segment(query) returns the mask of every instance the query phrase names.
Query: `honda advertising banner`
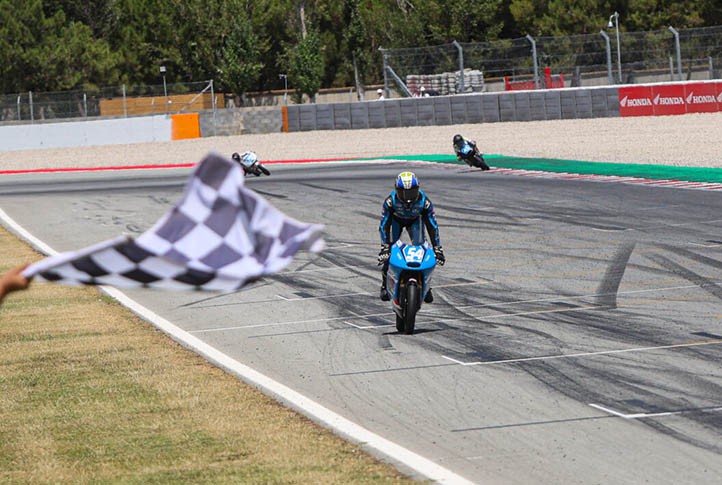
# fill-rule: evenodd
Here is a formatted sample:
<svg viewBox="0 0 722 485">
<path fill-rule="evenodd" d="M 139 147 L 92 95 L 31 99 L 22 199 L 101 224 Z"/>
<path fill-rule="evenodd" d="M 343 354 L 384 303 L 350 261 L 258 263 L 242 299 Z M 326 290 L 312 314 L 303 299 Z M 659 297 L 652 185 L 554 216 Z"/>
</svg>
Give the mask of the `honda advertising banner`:
<svg viewBox="0 0 722 485">
<path fill-rule="evenodd" d="M 685 85 L 685 100 L 688 113 L 697 113 L 721 111 L 722 102 L 722 83 L 692 83 Z"/>
<path fill-rule="evenodd" d="M 680 114 L 722 111 L 722 82 L 692 82 L 694 83 L 664 84 L 645 86 L 631 86 L 619 88 L 619 94 L 620 116 L 629 116 L 674 115 Z"/>
<path fill-rule="evenodd" d="M 654 107 L 652 103 L 652 87 L 648 86 L 619 87 L 619 92 L 620 116 L 649 116 L 654 115 Z"/>
<path fill-rule="evenodd" d="M 678 85 L 660 85 L 651 88 L 652 94 L 653 115 L 669 115 L 686 114 L 687 112 L 684 94 L 685 96 L 684 86 Z"/>
</svg>

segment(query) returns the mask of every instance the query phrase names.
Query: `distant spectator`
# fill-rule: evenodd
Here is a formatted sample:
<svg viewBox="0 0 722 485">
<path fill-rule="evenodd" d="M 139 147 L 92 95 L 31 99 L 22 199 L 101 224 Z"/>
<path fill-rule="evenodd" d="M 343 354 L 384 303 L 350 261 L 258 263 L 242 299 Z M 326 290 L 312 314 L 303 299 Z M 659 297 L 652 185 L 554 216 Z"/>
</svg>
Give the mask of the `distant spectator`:
<svg viewBox="0 0 722 485">
<path fill-rule="evenodd" d="M 383 91 L 384 90 L 380 88 L 376 90 L 378 98 L 378 100 L 384 100 L 385 98 Z"/>
<path fill-rule="evenodd" d="M 25 277 L 20 273 L 25 269 L 25 265 L 8 271 L 0 278 L 0 304 L 7 294 L 14 291 L 26 289 L 30 283 L 30 279 Z"/>
<path fill-rule="evenodd" d="M 421 86 L 418 91 L 414 93 L 413 97 L 427 97 L 430 95 L 429 94 L 424 86 Z"/>
</svg>

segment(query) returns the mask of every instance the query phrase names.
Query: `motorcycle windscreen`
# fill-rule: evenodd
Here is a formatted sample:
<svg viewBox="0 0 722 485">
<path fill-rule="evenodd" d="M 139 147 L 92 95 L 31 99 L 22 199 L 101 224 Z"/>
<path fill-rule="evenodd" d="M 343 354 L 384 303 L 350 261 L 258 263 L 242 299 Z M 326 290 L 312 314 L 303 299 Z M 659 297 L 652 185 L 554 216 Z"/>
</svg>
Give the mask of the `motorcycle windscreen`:
<svg viewBox="0 0 722 485">
<path fill-rule="evenodd" d="M 435 255 L 432 249 L 427 242 L 420 246 L 409 245 L 398 242 L 391 248 L 390 265 L 393 268 L 423 271 L 435 267 L 436 263 Z"/>
</svg>

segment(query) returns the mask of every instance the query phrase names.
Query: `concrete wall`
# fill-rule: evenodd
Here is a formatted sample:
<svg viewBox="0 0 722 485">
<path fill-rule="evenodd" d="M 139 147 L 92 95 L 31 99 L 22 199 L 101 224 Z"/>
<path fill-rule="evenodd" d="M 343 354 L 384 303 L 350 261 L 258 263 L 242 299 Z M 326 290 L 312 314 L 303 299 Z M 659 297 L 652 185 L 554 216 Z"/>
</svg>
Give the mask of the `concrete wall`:
<svg viewBox="0 0 722 485">
<path fill-rule="evenodd" d="M 0 128 L 0 150 L 6 151 L 32 149 L 57 148 L 80 146 L 105 145 L 148 142 L 167 141 L 172 139 L 172 119 L 166 115 L 157 116 L 111 119 L 100 119 L 54 123 L 40 123 L 4 126 Z"/>
<path fill-rule="evenodd" d="M 421 126 L 492 122 L 611 117 L 619 116 L 618 87 L 600 87 L 536 91 L 519 91 L 436 97 L 396 99 L 358 103 L 338 103 L 330 105 L 304 105 L 288 107 L 288 131 L 378 128 L 405 126 Z"/>
<path fill-rule="evenodd" d="M 237 109 L 233 109 L 217 110 L 215 114 L 210 110 L 200 112 L 200 128 L 202 137 L 215 136 L 225 136 L 246 134 L 253 133 L 269 133 L 282 131 L 282 112 L 280 108 L 278 109 L 261 109 L 257 110 Z"/>
<path fill-rule="evenodd" d="M 610 117 L 620 117 L 619 87 L 599 87 L 533 91 L 516 91 L 433 97 L 393 99 L 379 101 L 294 105 L 287 107 L 285 117 L 283 108 L 208 110 L 197 113 L 197 124 L 201 137 L 280 132 L 286 129 L 292 132 L 315 130 L 355 129 L 422 126 L 513 121 Z M 6 150 L 164 141 L 172 139 L 178 130 L 180 120 L 173 121 L 173 117 L 182 117 L 185 123 L 187 115 L 155 116 L 109 119 L 101 119 L 55 123 L 11 125 L 0 127 L 0 150 Z M 190 133 L 175 138 L 188 138 Z"/>
</svg>

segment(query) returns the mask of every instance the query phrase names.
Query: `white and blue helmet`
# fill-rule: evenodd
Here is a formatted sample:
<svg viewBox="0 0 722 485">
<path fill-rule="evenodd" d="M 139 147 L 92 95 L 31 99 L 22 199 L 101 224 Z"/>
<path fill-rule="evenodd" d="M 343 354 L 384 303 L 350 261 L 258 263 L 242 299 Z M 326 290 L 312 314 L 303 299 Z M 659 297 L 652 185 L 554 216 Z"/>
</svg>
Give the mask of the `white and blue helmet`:
<svg viewBox="0 0 722 485">
<path fill-rule="evenodd" d="M 254 152 L 250 151 L 245 151 L 241 156 L 241 160 L 244 165 L 249 166 L 253 165 L 254 164 L 258 161 L 258 157 L 257 156 Z"/>
<path fill-rule="evenodd" d="M 258 157 L 253 151 L 247 151 L 242 154 L 233 153 L 231 157 L 233 160 L 247 167 L 252 165 L 258 161 Z"/>
<path fill-rule="evenodd" d="M 407 172 L 409 171 L 401 173 L 397 176 L 395 186 L 397 199 L 407 204 L 411 204 L 417 200 L 419 196 L 419 183 L 417 178 L 413 172 Z"/>
</svg>

